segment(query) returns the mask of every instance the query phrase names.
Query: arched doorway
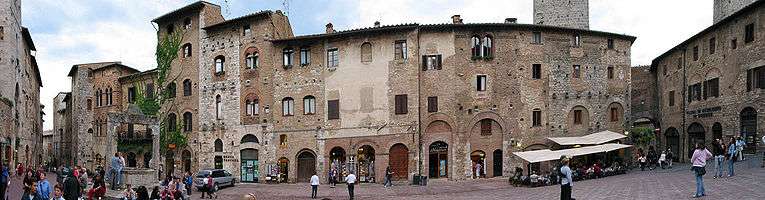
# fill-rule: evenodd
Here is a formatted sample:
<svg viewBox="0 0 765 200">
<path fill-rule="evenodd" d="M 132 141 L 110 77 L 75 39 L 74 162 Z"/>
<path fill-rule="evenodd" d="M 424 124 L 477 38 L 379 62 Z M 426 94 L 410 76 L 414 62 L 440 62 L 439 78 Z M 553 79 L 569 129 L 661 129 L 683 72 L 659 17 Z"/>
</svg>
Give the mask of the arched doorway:
<svg viewBox="0 0 765 200">
<path fill-rule="evenodd" d="M 503 163 L 502 150 L 500 149 L 498 149 L 493 152 L 493 175 L 494 177 L 498 177 L 502 176 L 503 172 L 502 174 Z"/>
<path fill-rule="evenodd" d="M 741 111 L 740 116 L 740 127 L 741 137 L 745 139 L 746 145 L 744 151 L 748 153 L 753 153 L 756 147 L 757 129 L 757 112 L 754 108 L 750 107 L 746 107 Z"/>
<path fill-rule="evenodd" d="M 680 155 L 680 148 L 679 150 L 680 144 L 679 134 L 678 131 L 673 127 L 669 127 L 671 128 L 668 128 L 665 135 L 666 143 L 666 147 L 672 151 L 675 155 Z M 681 156 L 674 156 L 673 159 L 675 161 L 679 161 L 679 159 L 677 159 Z"/>
<path fill-rule="evenodd" d="M 152 158 L 151 152 L 147 152 L 143 154 L 143 167 L 145 168 L 149 168 L 150 166 L 150 162 Z"/>
<path fill-rule="evenodd" d="M 241 182 L 258 182 L 259 172 L 258 154 L 259 154 L 257 149 L 247 148 L 249 149 L 244 149 L 240 151 L 241 171 Z"/>
<path fill-rule="evenodd" d="M 308 150 L 304 150 L 304 151 L 298 154 L 297 159 L 298 160 L 297 167 L 298 168 L 297 175 L 297 181 L 300 182 L 306 182 L 310 181 L 310 177 L 316 173 L 315 167 L 316 163 L 316 159 L 314 154 Z"/>
<path fill-rule="evenodd" d="M 719 122 L 715 122 L 712 127 L 713 139 L 722 139 L 722 127 L 720 123 Z"/>
<path fill-rule="evenodd" d="M 473 176 L 473 178 L 477 178 L 486 177 L 485 171 L 486 167 L 485 165 L 486 157 L 486 153 L 480 150 L 476 150 L 478 151 L 473 151 L 470 156 L 470 158 L 472 162 L 471 168 Z"/>
<path fill-rule="evenodd" d="M 330 154 L 330 168 L 336 170 L 339 180 L 343 180 L 342 172 L 346 169 L 346 153 L 344 149 L 340 147 L 335 147 L 331 149 Z"/>
<path fill-rule="evenodd" d="M 393 180 L 406 180 L 408 175 L 408 171 L 409 151 L 407 147 L 403 144 L 399 143 L 394 145 L 390 148 L 389 157 L 389 164 L 390 168 L 393 173 Z"/>
<path fill-rule="evenodd" d="M 129 152 L 127 155 L 127 167 L 136 167 L 136 154 L 133 152 Z"/>
<path fill-rule="evenodd" d="M 182 153 L 182 159 L 184 172 L 190 172 L 192 171 L 191 167 L 192 159 L 191 152 L 188 150 L 184 150 Z"/>
<path fill-rule="evenodd" d="M 375 178 L 375 149 L 368 145 L 364 145 L 358 149 L 357 154 L 357 172 L 356 172 L 359 177 L 359 182 L 374 182 Z"/>
<path fill-rule="evenodd" d="M 287 182 L 289 173 L 289 160 L 286 158 L 283 157 L 279 159 L 278 164 L 278 181 L 283 183 L 286 182 Z"/>
<path fill-rule="evenodd" d="M 689 158 L 692 156 L 694 148 L 696 143 L 700 143 L 705 144 L 705 130 L 703 126 L 701 124 L 697 123 L 692 123 L 688 128 L 688 150 L 687 148 L 688 153 L 687 157 Z"/>
<path fill-rule="evenodd" d="M 448 144 L 442 141 L 438 141 L 433 143 L 429 146 L 429 177 L 434 178 L 441 178 L 448 177 Z"/>
<path fill-rule="evenodd" d="M 175 169 L 175 166 L 174 155 L 173 151 L 168 151 L 165 156 L 165 172 L 164 176 L 167 177 L 172 175 Z"/>
</svg>

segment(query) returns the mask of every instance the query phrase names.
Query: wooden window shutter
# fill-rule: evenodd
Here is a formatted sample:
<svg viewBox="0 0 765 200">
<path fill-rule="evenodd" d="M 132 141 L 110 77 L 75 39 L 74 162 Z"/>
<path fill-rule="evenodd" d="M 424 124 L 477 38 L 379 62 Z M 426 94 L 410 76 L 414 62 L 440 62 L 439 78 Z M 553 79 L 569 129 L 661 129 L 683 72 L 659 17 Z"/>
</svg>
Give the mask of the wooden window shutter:
<svg viewBox="0 0 765 200">
<path fill-rule="evenodd" d="M 394 100 L 395 106 L 395 114 L 407 114 L 408 109 L 407 100 L 407 95 L 396 95 Z"/>
<path fill-rule="evenodd" d="M 422 70 L 425 71 L 427 70 L 427 56 L 423 55 L 422 58 Z"/>
<path fill-rule="evenodd" d="M 329 100 L 328 103 L 328 119 L 339 119 L 339 100 Z"/>
<path fill-rule="evenodd" d="M 441 55 L 437 55 L 437 59 L 436 68 L 437 70 L 441 70 L 442 68 L 442 57 Z"/>
<path fill-rule="evenodd" d="M 428 97 L 428 104 L 427 109 L 428 107 L 428 112 L 438 112 L 438 101 L 437 97 Z"/>
</svg>

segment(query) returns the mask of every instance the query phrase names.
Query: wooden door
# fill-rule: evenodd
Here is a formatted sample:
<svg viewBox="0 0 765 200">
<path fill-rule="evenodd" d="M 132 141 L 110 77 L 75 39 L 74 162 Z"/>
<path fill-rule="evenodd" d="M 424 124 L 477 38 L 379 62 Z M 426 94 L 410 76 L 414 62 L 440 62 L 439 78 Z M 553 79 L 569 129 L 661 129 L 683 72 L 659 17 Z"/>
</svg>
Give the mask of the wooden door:
<svg viewBox="0 0 765 200">
<path fill-rule="evenodd" d="M 315 174 L 315 166 L 316 162 L 315 157 L 312 153 L 308 152 L 302 152 L 298 157 L 298 178 L 297 182 L 308 182 L 310 181 L 310 177 Z"/>
<path fill-rule="evenodd" d="M 408 176 L 408 161 L 409 157 L 408 156 L 409 152 L 407 148 L 402 144 L 397 144 L 390 148 L 389 161 L 391 170 L 394 174 L 393 175 L 393 180 L 406 180 Z"/>
</svg>

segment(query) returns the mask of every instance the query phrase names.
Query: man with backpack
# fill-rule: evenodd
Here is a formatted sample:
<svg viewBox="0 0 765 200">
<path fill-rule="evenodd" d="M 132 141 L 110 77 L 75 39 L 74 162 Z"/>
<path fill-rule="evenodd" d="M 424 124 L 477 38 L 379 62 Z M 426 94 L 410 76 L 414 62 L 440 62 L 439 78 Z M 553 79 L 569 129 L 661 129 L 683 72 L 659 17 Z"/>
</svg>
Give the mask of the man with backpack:
<svg viewBox="0 0 765 200">
<path fill-rule="evenodd" d="M 205 185 L 204 187 L 205 192 L 203 192 L 201 198 L 204 199 L 204 194 L 207 193 L 208 198 L 212 199 L 214 194 L 216 199 L 217 199 L 217 194 L 215 194 L 214 181 L 210 174 L 206 174 L 208 175 L 202 180 Z"/>
</svg>

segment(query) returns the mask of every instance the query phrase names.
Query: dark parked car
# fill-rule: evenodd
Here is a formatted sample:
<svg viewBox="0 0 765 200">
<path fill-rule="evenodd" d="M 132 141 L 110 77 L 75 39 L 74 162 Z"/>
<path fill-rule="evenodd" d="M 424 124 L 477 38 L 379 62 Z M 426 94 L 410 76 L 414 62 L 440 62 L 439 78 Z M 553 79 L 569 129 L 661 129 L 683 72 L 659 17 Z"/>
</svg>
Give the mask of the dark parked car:
<svg viewBox="0 0 765 200">
<path fill-rule="evenodd" d="M 203 183 L 203 179 L 209 175 L 213 178 L 214 182 L 214 186 L 213 187 L 217 190 L 221 186 L 234 186 L 236 179 L 232 175 L 232 174 L 227 171 L 223 169 L 209 169 L 207 170 L 200 170 L 197 174 L 194 183 L 195 187 L 200 191 L 204 189 L 206 183 Z"/>
</svg>

